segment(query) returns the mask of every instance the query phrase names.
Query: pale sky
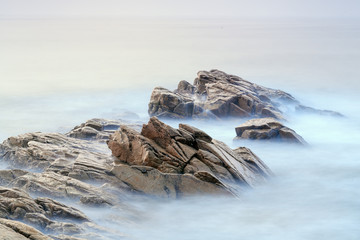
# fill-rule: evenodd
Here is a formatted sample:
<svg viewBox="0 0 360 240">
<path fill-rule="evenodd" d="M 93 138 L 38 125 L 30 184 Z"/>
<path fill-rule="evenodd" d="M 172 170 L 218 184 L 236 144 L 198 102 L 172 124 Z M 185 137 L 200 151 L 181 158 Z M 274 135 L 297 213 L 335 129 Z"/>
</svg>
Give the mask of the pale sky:
<svg viewBox="0 0 360 240">
<path fill-rule="evenodd" d="M 214 17 L 227 17 L 231 18 L 246 17 L 256 17 L 285 18 L 289 17 L 300 18 L 304 17 L 313 18 L 358 18 L 360 15 L 360 0 L 184 0 L 180 1 L 162 0 L 0 0 L 0 17 L 6 18 L 29 17 L 45 17 L 70 16 L 75 17 L 94 16 L 123 17 L 133 16 L 156 17 L 197 17 L 201 18 Z"/>
</svg>

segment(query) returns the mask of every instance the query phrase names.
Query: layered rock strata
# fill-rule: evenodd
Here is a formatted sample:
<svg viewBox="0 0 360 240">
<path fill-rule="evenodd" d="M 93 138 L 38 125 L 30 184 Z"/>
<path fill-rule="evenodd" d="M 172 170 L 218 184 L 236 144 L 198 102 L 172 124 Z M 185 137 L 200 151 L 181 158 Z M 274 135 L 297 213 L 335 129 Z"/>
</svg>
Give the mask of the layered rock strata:
<svg viewBox="0 0 360 240">
<path fill-rule="evenodd" d="M 230 193 L 234 193 L 233 185 L 252 187 L 264 181 L 271 173 L 267 166 L 249 150 L 244 148 L 243 152 L 237 152 L 232 150 L 223 143 L 212 138 L 204 132 L 194 127 L 180 123 L 178 130 L 165 124 L 153 116 L 146 125 L 144 123 L 141 133 L 125 126 L 123 126 L 111 136 L 108 145 L 114 155 L 123 165 L 115 166 L 113 170 L 115 175 L 132 187 L 141 191 L 148 192 L 146 181 L 150 181 L 152 185 L 164 186 L 163 190 L 171 196 L 179 196 L 198 191 L 198 193 L 215 192 L 227 190 Z M 135 173 L 143 173 L 138 177 L 139 174 L 118 174 L 119 170 L 127 166 L 123 164 L 130 165 L 131 171 Z M 241 157 L 245 154 L 246 158 Z"/>
<path fill-rule="evenodd" d="M 306 141 L 298 134 L 293 130 L 285 126 L 278 121 L 272 118 L 261 118 L 257 119 L 253 119 L 249 120 L 237 127 L 235 129 L 237 136 L 235 140 L 245 139 L 258 140 L 275 140 L 284 142 L 295 143 L 305 145 L 307 145 Z"/>
<path fill-rule="evenodd" d="M 179 82 L 178 87 L 174 92 L 161 87 L 157 87 L 153 90 L 148 107 L 148 112 L 150 116 L 156 116 L 160 118 L 174 118 L 178 119 L 189 118 L 206 118 L 217 119 L 227 117 L 237 117 L 241 118 L 256 117 L 272 117 L 278 119 L 286 119 L 284 112 L 289 108 L 300 110 L 304 110 L 303 106 L 290 94 L 283 91 L 269 88 L 258 85 L 245 80 L 237 76 L 228 74 L 218 70 L 213 70 L 209 71 L 202 71 L 198 72 L 197 77 L 192 84 L 184 80 Z M 321 114 L 325 112 L 337 115 L 339 114 L 331 111 L 314 109 L 314 111 Z"/>
<path fill-rule="evenodd" d="M 175 199 L 198 194 L 213 194 L 231 196 L 239 195 L 243 190 L 263 183 L 272 173 L 263 162 L 247 148 L 232 150 L 223 143 L 214 139 L 204 132 L 188 125 L 180 124 L 179 129 L 172 128 L 154 117 L 138 131 L 139 126 L 135 124 L 126 125 L 104 120 L 90 120 L 65 135 L 57 133 L 29 133 L 9 138 L 0 145 L 0 160 L 8 164 L 9 168 L 0 170 L 0 228 L 7 238 L 30 239 L 108 239 L 101 236 L 110 235 L 119 238 L 124 237 L 121 232 L 111 233 L 96 224 L 78 208 L 70 207 L 67 203 L 88 208 L 98 207 L 124 213 L 125 216 L 133 216 L 137 214 L 135 210 L 128 206 L 124 200 L 154 197 Z M 89 137 L 87 128 L 94 128 L 97 132 Z M 108 146 L 103 142 L 108 139 Z"/>
</svg>

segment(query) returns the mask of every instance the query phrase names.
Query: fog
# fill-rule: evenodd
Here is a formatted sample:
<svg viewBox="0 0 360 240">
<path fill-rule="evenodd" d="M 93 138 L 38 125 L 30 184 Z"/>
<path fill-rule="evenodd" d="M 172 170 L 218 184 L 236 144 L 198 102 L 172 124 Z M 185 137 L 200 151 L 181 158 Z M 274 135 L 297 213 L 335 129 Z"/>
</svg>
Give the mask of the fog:
<svg viewBox="0 0 360 240">
<path fill-rule="evenodd" d="M 267 164 L 275 175 L 267 184 L 248 191 L 238 200 L 218 197 L 196 197 L 175 201 L 139 198 L 124 200 L 130 211 L 107 209 L 87 208 L 74 202 L 67 203 L 79 208 L 98 224 L 110 230 L 105 236 L 115 240 L 119 235 L 134 239 L 298 239 L 360 239 L 360 161 L 360 107 L 358 103 L 360 50 L 359 1 L 283 1 L 188 1 L 174 2 L 161 0 L 153 1 L 90 1 L 0 0 L 0 141 L 18 134 L 36 131 L 65 133 L 77 125 L 91 118 L 120 119 L 128 112 L 136 114 L 133 120 L 147 122 L 147 107 L 152 89 L 159 85 L 174 90 L 181 79 L 192 82 L 199 70 L 218 69 L 268 87 L 281 89 L 290 93 L 306 105 L 321 109 L 340 111 L 346 118 L 335 118 L 313 115 L 299 115 L 290 110 L 285 114 L 288 120 L 285 124 L 292 128 L 309 143 L 309 147 L 297 147 L 293 145 L 252 141 L 233 141 L 236 126 L 240 125 L 245 119 L 226 119 L 219 122 L 199 121 L 186 121 L 232 147 L 247 146 Z M 177 127 L 179 121 L 166 121 L 169 125 Z M 0 169 L 6 168 L 6 164 L 0 163 Z"/>
<path fill-rule="evenodd" d="M 253 1 L 249 0 L 199 0 L 195 1 L 185 0 L 176 2 L 167 0 L 151 0 L 153 1 L 139 0 L 134 1 L 126 0 L 52 0 L 34 0 L 30 1 L 24 0 L 1 0 L 0 16 L 7 17 L 55 17 L 64 16 L 81 17 L 88 16 L 107 17 L 132 16 L 141 17 L 145 16 L 150 17 L 219 17 L 235 18 L 244 17 L 269 17 L 276 18 L 283 17 L 290 18 L 299 17 L 322 18 L 326 17 L 349 18 L 359 18 L 358 9 L 360 6 L 359 2 L 355 0 L 334 0 L 330 1 L 322 0 L 305 0 L 301 1 L 293 0 L 274 0 L 270 1 L 262 0 Z"/>
<path fill-rule="evenodd" d="M 130 199 L 125 202 L 129 208 L 135 210 L 130 212 L 105 210 L 100 213 L 93 209 L 80 208 L 100 225 L 119 232 L 132 239 L 268 239 L 358 239 L 360 235 L 358 226 L 360 219 L 360 191 L 358 187 L 360 183 L 360 155 L 358 150 L 360 146 L 360 109 L 346 104 L 354 99 L 342 95 L 340 103 L 335 97 L 327 96 L 326 102 L 340 108 L 347 118 L 338 118 L 308 114 L 300 115 L 288 113 L 290 120 L 286 125 L 290 126 L 310 144 L 306 147 L 290 144 L 253 141 L 231 141 L 235 136 L 234 127 L 240 124 L 243 120 L 230 119 L 219 122 L 203 121 L 199 120 L 186 122 L 200 128 L 210 134 L 213 138 L 221 140 L 232 147 L 247 146 L 269 166 L 275 175 L 268 183 L 247 191 L 238 199 L 215 197 L 193 197 L 175 201 L 154 199 Z M 165 121 L 175 127 L 180 121 Z M 310 100 L 314 101 L 322 97 L 316 95 Z"/>
<path fill-rule="evenodd" d="M 198 70 L 209 70 L 215 68 L 237 75 L 256 83 L 275 88 L 283 88 L 294 93 L 303 87 L 321 92 L 334 92 L 340 90 L 356 92 L 360 89 L 358 68 L 360 52 L 358 45 L 360 37 L 360 21 L 339 19 L 297 20 L 226 19 L 199 20 L 180 19 L 118 19 L 95 18 L 69 19 L 34 19 L 26 20 L 21 19 L 0 19 L 0 79 L 1 83 L 0 96 L 5 97 L 37 96 L 44 97 L 60 93 L 72 93 L 76 95 L 82 92 L 107 91 L 116 91 L 120 89 L 145 90 L 150 91 L 155 86 L 161 85 L 170 88 L 175 88 L 178 81 L 184 79 L 192 82 Z"/>
</svg>

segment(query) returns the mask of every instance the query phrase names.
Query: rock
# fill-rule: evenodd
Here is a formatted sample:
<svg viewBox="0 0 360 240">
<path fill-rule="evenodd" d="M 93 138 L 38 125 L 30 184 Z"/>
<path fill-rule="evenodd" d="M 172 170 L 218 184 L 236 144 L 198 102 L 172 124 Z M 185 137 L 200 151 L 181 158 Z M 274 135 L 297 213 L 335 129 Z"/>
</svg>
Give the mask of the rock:
<svg viewBox="0 0 360 240">
<path fill-rule="evenodd" d="M 227 74 L 218 70 L 212 70 L 210 71 L 202 71 L 198 72 L 197 77 L 194 81 L 193 85 L 186 81 L 180 81 L 177 89 L 173 92 L 161 87 L 156 87 L 151 94 L 148 111 L 149 115 L 161 118 L 174 118 L 178 119 L 189 118 L 206 118 L 217 119 L 227 117 L 270 117 L 282 120 L 285 118 L 282 109 L 292 108 L 300 104 L 293 96 L 283 91 L 269 88 L 258 85 L 245 80 L 237 76 Z"/>
<path fill-rule="evenodd" d="M 94 223 L 82 212 L 67 205 L 69 201 L 83 206 L 87 209 L 95 206 L 126 214 L 125 221 L 132 221 L 133 215 L 137 216 L 131 206 L 125 205 L 123 200 L 135 197 L 147 199 L 154 196 L 164 198 L 179 198 L 196 194 L 214 194 L 230 196 L 239 195 L 245 189 L 263 183 L 272 173 L 261 160 L 248 152 L 237 153 L 221 142 L 217 141 L 200 129 L 181 123 L 178 129 L 172 128 L 154 117 L 138 131 L 136 125 L 116 124 L 110 121 L 92 119 L 65 135 L 57 133 L 29 133 L 9 138 L 0 145 L 0 160 L 6 162 L 10 169 L 0 170 L 0 219 L 11 219 L 13 228 L 0 222 L 0 230 L 16 239 L 37 239 L 21 228 L 34 227 L 42 232 L 40 236 L 50 239 L 42 233 L 50 234 L 52 239 L 105 239 L 104 236 L 125 237 L 121 232 L 100 227 Z M 192 93 L 192 87 L 182 82 L 182 91 Z M 16 238 L 20 231 L 27 233 Z M 103 142 L 110 136 L 107 145 Z M 196 111 L 201 111 L 199 107 Z"/>
<path fill-rule="evenodd" d="M 5 219 L 0 218 L 0 233 L 1 231 L 0 238 L 2 240 L 34 240 L 51 240 L 53 239 L 43 234 L 39 231 L 34 228 L 27 225 L 23 223 L 16 221 Z"/>
<path fill-rule="evenodd" d="M 111 172 L 122 181 L 129 185 L 137 191 L 157 193 L 162 196 L 175 197 L 189 194 L 194 192 L 198 187 L 198 192 L 209 192 L 207 193 L 219 192 L 219 187 L 228 192 L 234 192 L 230 185 L 240 183 L 241 186 L 253 187 L 262 182 L 272 173 L 258 158 L 253 158 L 253 162 L 246 161 L 238 154 L 221 142 L 213 139 L 204 132 L 198 129 L 184 124 L 180 124 L 179 129 L 175 129 L 158 120 L 156 117 L 151 117 L 148 124 L 144 124 L 141 133 L 127 127 L 123 126 L 111 136 L 108 145 L 114 155 L 119 161 L 120 165 L 116 165 Z M 255 169 L 253 165 L 257 166 L 261 171 Z M 185 187 L 185 183 L 194 185 Z M 131 167 L 124 165 L 125 164 L 131 165 Z"/>
<path fill-rule="evenodd" d="M 137 130 L 141 130 L 141 124 L 122 120 L 110 120 L 94 118 L 83 123 L 81 125 L 77 126 L 68 133 L 65 135 L 67 136 L 75 138 L 84 139 L 93 139 L 104 140 L 108 139 L 111 134 L 116 130 L 120 128 L 121 125 L 126 125 L 133 128 Z"/>
<path fill-rule="evenodd" d="M 261 118 L 259 119 L 253 119 L 249 120 L 237 127 L 235 129 L 237 135 L 236 140 L 243 139 L 249 139 L 256 140 L 254 139 L 271 140 L 278 140 L 291 143 L 296 143 L 298 144 L 307 145 L 306 141 L 299 135 L 293 130 L 283 125 L 278 121 L 272 118 Z"/>
<path fill-rule="evenodd" d="M 41 198 L 33 199 L 23 190 L 16 188 L 8 188 L 0 187 L 0 217 L 15 220 L 20 220 L 24 222 L 47 232 L 58 232 L 69 234 L 73 234 L 82 232 L 82 228 L 77 224 L 84 222 L 89 222 L 90 220 L 83 213 L 76 209 L 65 205 L 57 201 L 47 198 Z"/>
<path fill-rule="evenodd" d="M 116 204 L 116 197 L 113 195 L 104 191 L 99 187 L 86 183 L 70 177 L 65 176 L 52 172 L 45 172 L 43 173 L 29 173 L 25 175 L 19 177 L 14 180 L 10 185 L 21 189 L 28 192 L 35 194 L 39 196 L 49 196 L 54 197 L 60 199 L 67 199 L 80 200 L 82 203 L 91 205 L 96 204 L 106 205 L 107 206 Z"/>
<path fill-rule="evenodd" d="M 22 176 L 28 173 L 27 171 L 18 169 L 14 169 L 12 170 L 0 170 L 0 186 L 3 186 L 8 184 L 12 181 L 18 177 Z"/>
<path fill-rule="evenodd" d="M 204 181 L 189 174 L 165 174 L 151 167 L 143 166 L 132 166 L 121 164 L 114 166 L 112 171 L 120 180 L 131 186 L 131 188 L 140 193 L 144 193 L 148 195 L 165 198 L 179 198 L 187 196 L 203 194 L 232 195 L 231 191 L 219 185 L 219 186 L 209 181 Z M 212 179 L 216 179 L 213 175 Z"/>
<path fill-rule="evenodd" d="M 333 111 L 329 110 L 321 110 L 310 107 L 308 107 L 303 105 L 299 105 L 295 108 L 297 112 L 311 114 L 318 114 L 327 116 L 338 117 L 344 117 L 344 115 L 338 112 Z"/>
<path fill-rule="evenodd" d="M 114 162 L 114 158 L 107 146 L 101 139 L 94 138 L 90 141 L 67 136 L 56 133 L 37 133 L 24 134 L 9 138 L 0 145 L 0 160 L 7 163 L 10 169 L 0 170 L 0 218 L 6 218 L 21 221 L 30 225 L 45 233 L 50 234 L 56 239 L 107 239 L 102 236 L 110 235 L 123 237 L 123 233 L 109 233 L 107 229 L 102 229 L 92 222 L 81 212 L 62 203 L 64 201 L 86 206 L 87 209 L 94 207 L 112 208 L 122 212 L 127 211 L 131 215 L 133 210 L 123 203 L 123 199 L 129 198 L 135 190 L 130 188 L 126 183 L 121 181 L 111 172 Z M 89 121 L 86 127 L 90 127 L 100 132 L 106 131 L 103 126 L 97 125 L 94 121 Z M 17 234 L 10 229 L 11 234 Z M 29 194 L 38 198 L 32 198 Z M 5 227 L 0 224 L 1 229 Z"/>
<path fill-rule="evenodd" d="M 15 137 L 11 137 L 3 142 L 0 146 L 0 153 L 3 157 L 3 161 L 5 161 L 13 168 L 25 168 L 32 171 L 36 171 L 53 172 L 65 176 L 71 177 L 80 180 L 89 180 L 101 182 L 109 182 L 116 180 L 110 173 L 113 163 L 113 159 L 106 144 L 96 141 L 90 141 L 69 137 L 56 133 L 29 133 Z M 9 172 L 7 178 L 11 180 L 14 172 Z M 19 170 L 15 170 L 17 175 L 24 173 Z M 2 178 L 2 181 L 6 181 L 5 175 Z M 0 177 L 2 174 L 0 170 Z"/>
</svg>

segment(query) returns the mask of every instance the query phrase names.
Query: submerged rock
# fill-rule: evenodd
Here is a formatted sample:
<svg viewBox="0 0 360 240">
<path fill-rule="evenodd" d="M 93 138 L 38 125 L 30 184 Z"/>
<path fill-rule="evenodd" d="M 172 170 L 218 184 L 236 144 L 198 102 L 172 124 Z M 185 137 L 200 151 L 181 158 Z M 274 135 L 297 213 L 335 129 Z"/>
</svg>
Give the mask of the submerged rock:
<svg viewBox="0 0 360 240">
<path fill-rule="evenodd" d="M 276 140 L 293 143 L 301 144 L 305 145 L 307 144 L 305 140 L 293 130 L 289 128 L 284 126 L 283 124 L 276 120 L 272 118 L 261 118 L 257 119 L 252 119 L 247 121 L 239 126 L 235 128 L 237 136 L 234 140 L 245 139 L 249 139 L 256 140 L 254 139 L 269 140 Z"/>
<path fill-rule="evenodd" d="M 328 110 L 321 110 L 306 106 L 302 105 L 297 105 L 299 106 L 296 106 L 295 110 L 300 113 L 315 114 L 323 115 L 325 116 L 340 117 L 344 117 L 344 115 L 340 113 L 334 111 Z"/>
<path fill-rule="evenodd" d="M 194 81 L 193 85 L 186 81 L 180 81 L 177 89 L 173 92 L 161 87 L 156 87 L 153 91 L 150 99 L 148 111 L 150 116 L 156 116 L 160 118 L 175 118 L 179 119 L 186 118 L 210 118 L 215 119 L 227 117 L 272 117 L 278 119 L 285 119 L 282 109 L 288 106 L 300 106 L 298 101 L 288 93 L 278 90 L 265 87 L 252 83 L 234 75 L 230 75 L 218 70 L 212 70 L 210 71 L 202 71 L 198 72 L 197 77 Z M 318 113 L 323 113 L 320 109 Z"/>
<path fill-rule="evenodd" d="M 111 136 L 108 145 L 114 156 L 118 159 L 120 163 L 125 163 L 132 166 L 120 165 L 116 165 L 112 171 L 115 175 L 132 187 L 139 191 L 160 193 L 169 197 L 175 197 L 192 193 L 208 193 L 219 192 L 220 188 L 229 192 L 233 192 L 232 185 L 239 184 L 242 186 L 252 187 L 264 181 L 271 173 L 267 166 L 257 158 L 253 158 L 253 162 L 250 164 L 256 166 L 256 168 L 249 165 L 249 163 L 242 158 L 241 154 L 236 153 L 223 143 L 212 138 L 204 132 L 191 126 L 183 124 L 179 124 L 179 129 L 175 129 L 158 120 L 156 117 L 152 117 L 147 124 L 144 124 L 141 133 L 127 127 L 123 126 Z M 141 167 L 138 166 L 147 166 L 147 168 Z"/>
</svg>

